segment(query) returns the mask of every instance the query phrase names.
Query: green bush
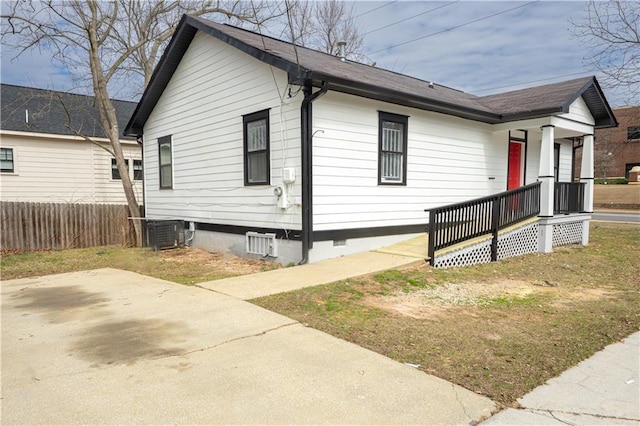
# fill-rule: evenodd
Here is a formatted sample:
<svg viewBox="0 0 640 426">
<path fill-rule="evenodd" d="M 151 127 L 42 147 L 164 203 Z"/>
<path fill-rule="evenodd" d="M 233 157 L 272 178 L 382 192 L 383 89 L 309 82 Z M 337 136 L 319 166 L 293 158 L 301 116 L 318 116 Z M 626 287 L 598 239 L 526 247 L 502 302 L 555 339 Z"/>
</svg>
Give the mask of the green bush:
<svg viewBox="0 0 640 426">
<path fill-rule="evenodd" d="M 620 184 L 628 184 L 628 180 L 625 178 L 611 178 L 605 179 L 599 178 L 594 180 L 595 184 L 611 184 L 615 185 Z"/>
</svg>

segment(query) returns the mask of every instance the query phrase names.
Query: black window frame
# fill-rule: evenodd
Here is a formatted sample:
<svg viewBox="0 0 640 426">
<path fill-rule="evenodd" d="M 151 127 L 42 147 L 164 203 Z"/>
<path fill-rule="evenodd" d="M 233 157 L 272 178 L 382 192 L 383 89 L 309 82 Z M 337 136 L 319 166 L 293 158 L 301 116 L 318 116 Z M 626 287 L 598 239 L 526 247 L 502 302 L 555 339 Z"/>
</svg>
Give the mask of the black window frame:
<svg viewBox="0 0 640 426">
<path fill-rule="evenodd" d="M 121 176 L 117 167 L 116 159 L 115 158 L 111 158 L 111 179 L 114 180 L 121 180 Z M 129 170 L 129 160 L 125 158 L 126 167 L 127 165 L 127 170 Z"/>
<path fill-rule="evenodd" d="M 143 180 L 144 176 L 143 171 L 143 161 L 140 159 L 133 159 L 132 161 L 133 173 L 133 180 Z M 140 166 L 137 170 L 136 166 Z"/>
<path fill-rule="evenodd" d="M 640 141 L 640 126 L 636 125 L 637 126 L 628 126 L 627 129 L 627 141 Z"/>
<path fill-rule="evenodd" d="M 379 115 L 378 140 L 378 185 L 405 186 L 407 185 L 407 168 L 408 146 L 408 116 L 380 111 L 378 111 Z M 400 124 L 403 126 L 403 142 L 402 151 L 389 151 L 383 150 L 383 128 L 385 122 Z M 402 156 L 402 173 L 401 180 L 395 181 L 383 179 L 383 154 L 388 152 L 398 154 L 399 152 Z"/>
<path fill-rule="evenodd" d="M 270 174 L 271 170 L 270 163 L 270 128 L 269 109 L 265 109 L 260 111 L 245 115 L 243 115 L 243 147 L 244 169 L 244 185 L 249 186 L 270 185 Z M 254 122 L 261 121 L 266 120 L 266 145 L 264 149 L 256 150 L 249 152 L 248 130 L 248 125 Z M 265 179 L 261 180 L 255 180 L 250 176 L 249 161 L 249 157 L 260 155 L 264 155 L 265 167 Z"/>
<path fill-rule="evenodd" d="M 2 168 L 0 165 L 0 172 L 5 173 L 15 173 L 15 161 L 14 150 L 13 148 L 5 147 L 0 147 L 0 157 L 1 157 L 4 152 L 10 153 L 11 158 L 9 159 L 1 158 L 2 162 L 6 162 L 10 161 L 11 163 L 11 167 L 10 169 L 6 168 Z"/>
<path fill-rule="evenodd" d="M 169 135 L 158 138 L 158 163 L 159 167 L 158 171 L 159 187 L 161 189 L 173 189 L 173 162 L 172 139 L 172 135 Z M 169 162 L 165 164 L 162 163 L 162 153 L 161 155 L 163 145 L 169 145 Z M 168 170 L 169 181 L 168 183 L 164 182 L 163 176 L 167 174 L 163 174 L 163 170 Z"/>
</svg>

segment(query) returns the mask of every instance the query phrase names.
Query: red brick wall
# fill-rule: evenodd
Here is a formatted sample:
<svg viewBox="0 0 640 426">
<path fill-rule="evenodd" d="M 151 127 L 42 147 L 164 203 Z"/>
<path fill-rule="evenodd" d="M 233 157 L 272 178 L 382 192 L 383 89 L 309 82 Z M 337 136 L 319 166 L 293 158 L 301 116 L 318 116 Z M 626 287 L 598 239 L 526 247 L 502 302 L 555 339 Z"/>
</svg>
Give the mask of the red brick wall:
<svg viewBox="0 0 640 426">
<path fill-rule="evenodd" d="M 633 126 L 640 126 L 640 105 L 613 109 L 614 114 L 619 124 L 617 128 L 601 129 L 595 130 L 595 141 L 594 164 L 595 178 L 628 177 L 625 174 L 627 164 L 640 164 L 640 139 L 628 141 L 627 136 L 628 127 Z M 582 150 L 577 148 L 575 161 L 576 167 L 575 177 L 580 177 L 580 165 L 582 154 Z"/>
</svg>

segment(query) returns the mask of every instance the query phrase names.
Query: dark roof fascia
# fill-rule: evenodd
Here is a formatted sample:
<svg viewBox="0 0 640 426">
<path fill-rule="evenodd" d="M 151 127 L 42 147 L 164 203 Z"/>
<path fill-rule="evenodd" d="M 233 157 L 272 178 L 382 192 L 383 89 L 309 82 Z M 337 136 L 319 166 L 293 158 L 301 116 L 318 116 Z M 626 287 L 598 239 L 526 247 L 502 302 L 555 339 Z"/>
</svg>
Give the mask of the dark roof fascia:
<svg viewBox="0 0 640 426">
<path fill-rule="evenodd" d="M 491 124 L 496 124 L 503 121 L 501 115 L 489 112 L 464 107 L 419 96 L 414 96 L 406 93 L 384 88 L 366 83 L 362 81 L 356 82 L 350 80 L 340 79 L 333 76 L 312 72 L 310 76 L 313 86 L 317 87 L 321 87 L 323 81 L 329 82 L 328 89 L 344 93 L 414 108 L 451 115 L 458 117 Z"/>
</svg>

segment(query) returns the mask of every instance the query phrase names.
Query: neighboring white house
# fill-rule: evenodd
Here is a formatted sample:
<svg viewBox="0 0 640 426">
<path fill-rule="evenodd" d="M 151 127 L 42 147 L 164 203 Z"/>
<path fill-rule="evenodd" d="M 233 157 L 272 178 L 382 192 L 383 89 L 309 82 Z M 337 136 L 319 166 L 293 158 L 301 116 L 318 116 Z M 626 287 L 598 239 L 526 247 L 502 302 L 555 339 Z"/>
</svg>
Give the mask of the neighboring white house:
<svg viewBox="0 0 640 426">
<path fill-rule="evenodd" d="M 590 77 L 490 96 L 479 97 L 439 85 L 318 52 L 238 28 L 185 15 L 179 25 L 124 133 L 143 138 L 146 215 L 148 219 L 184 219 L 195 232 L 193 245 L 212 250 L 228 250 L 236 254 L 261 253 L 282 263 L 314 261 L 384 246 L 425 232 L 429 217 L 427 209 L 484 196 L 542 181 L 540 217 L 553 221 L 554 181 L 571 181 L 574 139 L 582 139 L 586 155 L 583 178 L 591 195 L 593 128 L 616 126 L 615 118 L 595 78 Z M 581 242 L 587 242 L 591 197 L 585 194 L 583 213 L 578 219 Z M 545 252 L 552 248 L 546 241 L 540 245 Z"/>
<path fill-rule="evenodd" d="M 2 113 L 0 129 L 0 201 L 57 203 L 114 204 L 126 204 L 120 176 L 115 165 L 115 159 L 104 149 L 74 134 L 73 129 L 102 143 L 106 147 L 110 146 L 99 123 L 98 109 L 94 107 L 94 97 L 33 88 L 1 84 Z M 142 195 L 142 156 L 141 149 L 135 138 L 123 136 L 121 140 L 125 157 L 129 165 L 130 176 L 140 202 Z M 122 129 L 135 108 L 135 102 L 113 101 Z"/>
</svg>

